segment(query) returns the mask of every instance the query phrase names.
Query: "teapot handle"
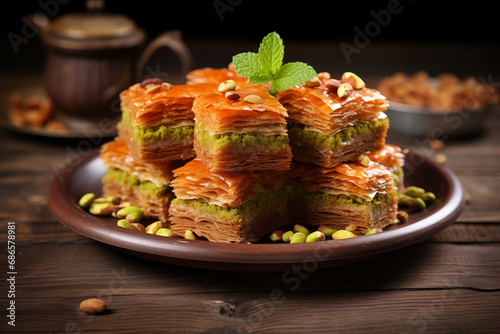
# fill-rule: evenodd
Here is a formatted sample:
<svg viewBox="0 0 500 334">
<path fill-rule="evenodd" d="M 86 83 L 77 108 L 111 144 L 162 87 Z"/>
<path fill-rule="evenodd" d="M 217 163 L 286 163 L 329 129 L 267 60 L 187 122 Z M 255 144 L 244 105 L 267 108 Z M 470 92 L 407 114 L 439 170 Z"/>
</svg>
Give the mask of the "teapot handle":
<svg viewBox="0 0 500 334">
<path fill-rule="evenodd" d="M 136 64 L 136 81 L 142 81 L 143 77 L 143 72 L 148 62 L 157 50 L 163 47 L 168 47 L 177 55 L 181 62 L 182 66 L 182 72 L 183 78 L 191 70 L 193 61 L 192 60 L 192 56 L 189 50 L 183 41 L 182 38 L 181 32 L 177 30 L 172 30 L 163 33 L 150 42 L 139 58 Z"/>
</svg>

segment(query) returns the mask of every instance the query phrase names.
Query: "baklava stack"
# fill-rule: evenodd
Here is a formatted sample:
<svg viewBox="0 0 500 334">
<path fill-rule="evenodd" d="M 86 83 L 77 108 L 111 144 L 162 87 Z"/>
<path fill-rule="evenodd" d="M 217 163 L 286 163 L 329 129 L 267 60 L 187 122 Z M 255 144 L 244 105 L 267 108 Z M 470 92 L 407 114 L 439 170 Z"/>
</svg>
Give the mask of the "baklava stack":
<svg viewBox="0 0 500 334">
<path fill-rule="evenodd" d="M 372 150 L 376 150 L 383 147 L 389 124 L 388 118 L 384 113 L 388 106 L 386 98 L 377 91 L 363 87 L 364 83 L 356 76 L 359 81 L 358 86 L 332 79 L 328 73 L 321 73 L 315 79 L 285 91 L 278 92 L 277 97 L 287 110 L 289 115 L 287 119 L 289 133 L 294 159 L 298 161 L 309 162 L 325 167 L 334 167 L 344 162 L 356 160 L 358 156 Z"/>
<path fill-rule="evenodd" d="M 290 181 L 294 190 L 291 200 L 289 214 L 292 219 L 303 224 L 322 225 L 337 229 L 346 229 L 353 232 L 362 233 L 374 228 L 381 228 L 396 222 L 397 206 L 397 189 L 394 184 L 391 171 L 383 165 L 371 160 L 368 154 L 372 151 L 384 150 L 385 138 L 389 123 L 384 112 L 388 106 L 387 99 L 376 91 L 366 88 L 363 81 L 352 73 L 345 73 L 342 81 L 331 79 L 329 73 L 322 73 L 317 77 L 303 84 L 278 93 L 277 98 L 288 110 L 288 128 L 294 161 Z M 374 160 L 383 155 L 371 155 Z"/>
<path fill-rule="evenodd" d="M 104 196 L 114 196 L 144 209 L 145 216 L 156 217 L 166 222 L 168 218 L 168 209 L 171 201 L 174 197 L 170 187 L 170 183 L 173 177 L 172 170 L 182 165 L 186 159 L 194 158 L 195 154 L 193 147 L 194 129 L 194 116 L 192 109 L 194 91 L 201 92 L 201 87 L 195 89 L 191 86 L 183 85 L 174 86 L 166 83 L 162 83 L 160 79 L 149 79 L 140 84 L 136 84 L 121 93 L 120 97 L 121 101 L 122 119 L 118 126 L 119 135 L 114 141 L 104 144 L 101 150 L 101 157 L 107 168 L 107 172 L 103 179 L 103 190 Z"/>
<path fill-rule="evenodd" d="M 287 114 L 286 109 L 270 94 L 265 86 L 253 85 L 246 85 L 226 94 L 215 89 L 213 93 L 200 95 L 195 98 L 193 109 L 195 116 L 195 133 L 194 146 L 198 158 L 173 171 L 175 178 L 172 184 L 176 199 L 173 200 L 169 211 L 172 231 L 176 234 L 183 235 L 186 230 L 190 230 L 200 237 L 206 237 L 209 241 L 239 243 L 254 242 L 276 229 L 286 224 L 287 196 L 284 196 L 283 186 L 291 160 L 291 151 L 288 141 L 285 118 Z"/>
<path fill-rule="evenodd" d="M 273 231 L 293 222 L 308 225 L 321 225 L 362 233 L 374 228 L 382 228 L 397 221 L 397 187 L 402 188 L 402 167 L 404 157 L 398 147 L 384 144 L 389 121 L 383 112 L 388 106 L 386 99 L 375 90 L 367 89 L 359 78 L 352 74 L 341 81 L 333 80 L 325 72 L 305 83 L 272 96 L 265 85 L 252 85 L 231 69 L 204 68 L 188 74 L 188 84 L 171 86 L 154 78 L 133 86 L 120 94 L 123 117 L 119 127 L 119 138 L 102 146 L 101 157 L 108 169 L 103 179 L 105 196 L 114 196 L 142 207 L 146 215 L 170 221 L 173 234 L 182 236 L 188 230 L 213 242 L 245 243 L 257 241 Z"/>
</svg>

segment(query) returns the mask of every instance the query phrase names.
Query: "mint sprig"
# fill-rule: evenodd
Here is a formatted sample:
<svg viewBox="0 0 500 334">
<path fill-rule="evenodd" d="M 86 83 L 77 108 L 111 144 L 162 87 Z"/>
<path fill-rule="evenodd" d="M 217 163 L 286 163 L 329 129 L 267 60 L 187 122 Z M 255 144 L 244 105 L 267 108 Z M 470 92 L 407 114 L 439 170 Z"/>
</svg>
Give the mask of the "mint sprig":
<svg viewBox="0 0 500 334">
<path fill-rule="evenodd" d="M 271 81 L 270 93 L 274 95 L 279 91 L 287 89 L 309 80 L 317 75 L 316 71 L 306 63 L 300 62 L 287 63 L 283 65 L 284 51 L 283 39 L 275 32 L 273 32 L 264 37 L 259 47 L 258 53 L 251 52 L 241 53 L 234 56 L 232 60 L 235 71 L 241 76 L 247 78 L 251 83 L 258 84 L 265 84 Z"/>
</svg>

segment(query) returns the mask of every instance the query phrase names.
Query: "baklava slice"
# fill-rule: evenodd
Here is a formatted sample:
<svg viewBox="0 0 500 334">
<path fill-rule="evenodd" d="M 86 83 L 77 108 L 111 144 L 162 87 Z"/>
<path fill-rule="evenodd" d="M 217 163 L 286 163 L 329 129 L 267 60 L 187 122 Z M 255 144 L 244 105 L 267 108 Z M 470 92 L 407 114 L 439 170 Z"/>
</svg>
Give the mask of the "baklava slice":
<svg viewBox="0 0 500 334">
<path fill-rule="evenodd" d="M 389 123 L 387 116 L 383 112 L 389 107 L 386 98 L 377 91 L 363 87 L 359 89 L 351 89 L 339 97 L 337 85 L 342 83 L 337 80 L 329 79 L 329 75 L 323 74 L 311 82 L 308 82 L 277 93 L 277 97 L 288 112 L 288 132 L 294 158 L 300 161 L 314 163 L 324 167 L 334 167 L 344 162 L 355 160 L 358 155 L 383 147 Z"/>
<path fill-rule="evenodd" d="M 229 99 L 222 93 L 203 94 L 196 97 L 193 106 L 196 121 L 194 146 L 197 155 L 209 170 L 213 172 L 252 170 L 288 170 L 291 159 L 291 150 L 288 137 L 285 118 L 287 114 L 286 109 L 270 94 L 265 86 L 259 85 L 251 85 L 235 89 L 232 93 L 238 94 L 237 99 Z"/>
<path fill-rule="evenodd" d="M 196 158 L 174 171 L 175 178 L 172 182 L 173 191 L 176 197 L 172 202 L 169 210 L 171 229 L 176 235 L 184 235 L 186 230 L 190 230 L 198 236 L 203 237 L 212 242 L 233 243 L 249 243 L 257 241 L 276 229 L 286 225 L 287 196 L 283 188 L 286 173 L 266 171 L 256 172 L 245 171 L 235 172 L 210 172 L 205 166 L 200 159 Z"/>
<path fill-rule="evenodd" d="M 114 140 L 103 144 L 101 148 L 100 157 L 107 168 L 107 171 L 102 180 L 103 186 L 103 197 L 113 196 L 118 198 L 123 202 L 131 202 L 131 204 L 142 208 L 146 217 L 155 217 L 165 222 L 168 220 L 168 210 L 170 203 L 174 196 L 169 185 L 173 178 L 172 170 L 182 165 L 181 161 L 170 161 L 159 164 L 147 162 L 134 158 L 130 153 L 124 139 L 118 138 Z"/>
<path fill-rule="evenodd" d="M 244 78 L 237 74 L 231 66 L 227 68 L 213 68 L 209 67 L 197 69 L 192 71 L 187 74 L 186 79 L 186 84 L 191 85 L 205 85 L 218 86 L 222 82 L 229 80 L 233 80 L 237 85 L 241 87 L 249 84 L 248 79 Z"/>
<path fill-rule="evenodd" d="M 301 223 L 315 226 L 322 225 L 338 230 L 347 230 L 357 234 L 366 232 L 374 228 L 383 228 L 396 222 L 398 196 L 391 173 L 387 168 L 371 160 L 367 166 L 354 162 L 342 164 L 333 168 L 327 168 L 307 163 L 294 162 L 291 173 L 291 182 L 293 189 L 289 206 L 290 218 Z"/>
<path fill-rule="evenodd" d="M 120 137 L 125 138 L 132 155 L 138 159 L 147 161 L 162 162 L 173 160 L 183 160 L 192 158 L 196 155 L 193 148 L 194 128 L 194 115 L 192 111 L 193 99 L 192 87 L 187 85 L 172 85 L 165 83 L 147 85 L 135 84 L 120 94 L 122 114 L 122 119 L 118 126 Z"/>
<path fill-rule="evenodd" d="M 386 167 L 392 174 L 393 179 L 396 187 L 399 193 L 404 192 L 404 174 L 403 170 L 405 155 L 400 147 L 396 145 L 390 144 L 385 144 L 381 149 L 373 151 L 368 154 L 369 159 L 382 165 Z"/>
</svg>

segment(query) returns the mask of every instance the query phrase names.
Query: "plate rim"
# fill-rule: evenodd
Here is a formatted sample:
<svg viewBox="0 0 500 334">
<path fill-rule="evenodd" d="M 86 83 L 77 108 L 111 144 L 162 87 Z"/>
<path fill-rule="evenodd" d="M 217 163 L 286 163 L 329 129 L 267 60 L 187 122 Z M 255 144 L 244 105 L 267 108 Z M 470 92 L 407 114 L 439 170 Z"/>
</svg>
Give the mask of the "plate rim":
<svg viewBox="0 0 500 334">
<path fill-rule="evenodd" d="M 79 158 L 76 162 L 68 164 L 56 174 L 49 188 L 48 207 L 54 217 L 63 225 L 77 233 L 86 237 L 108 245 L 121 251 L 158 262 L 208 269 L 244 271 L 280 271 L 293 265 L 302 265 L 309 260 L 316 267 L 331 267 L 375 256 L 408 246 L 423 240 L 452 224 L 461 215 L 465 202 L 464 191 L 457 177 L 447 168 L 418 152 L 410 150 L 408 154 L 416 155 L 444 175 L 449 189 L 441 205 L 427 215 L 410 224 L 367 237 L 290 245 L 284 243 L 240 244 L 215 243 L 202 240 L 186 240 L 179 238 L 166 238 L 118 228 L 110 223 L 79 208 L 72 202 L 69 187 L 76 173 L 90 163 L 100 160 L 99 156 L 100 146 Z M 367 247 L 371 252 L 366 252 Z"/>
</svg>

